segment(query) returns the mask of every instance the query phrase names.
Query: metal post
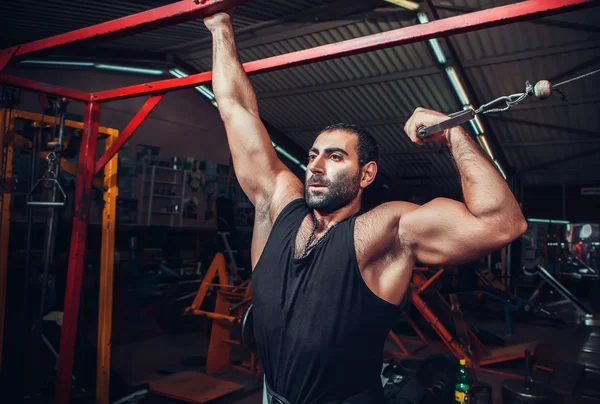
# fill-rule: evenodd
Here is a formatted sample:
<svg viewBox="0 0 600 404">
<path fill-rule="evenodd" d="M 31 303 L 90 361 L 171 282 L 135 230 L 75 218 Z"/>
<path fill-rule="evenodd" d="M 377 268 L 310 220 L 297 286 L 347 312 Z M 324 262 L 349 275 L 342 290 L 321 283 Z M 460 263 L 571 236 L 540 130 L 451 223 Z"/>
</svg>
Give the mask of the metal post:
<svg viewBox="0 0 600 404">
<path fill-rule="evenodd" d="M 27 205 L 26 253 L 25 260 L 25 266 L 23 272 L 23 304 L 21 316 L 21 340 L 25 341 L 29 340 L 31 327 L 29 307 L 29 289 L 30 287 L 29 278 L 31 270 L 31 246 L 33 234 L 33 207 Z M 39 150 L 39 142 L 45 124 L 42 119 L 39 130 L 34 133 L 31 146 L 30 177 L 29 190 L 31 190 L 37 179 L 37 170 Z M 27 365 L 25 365 L 26 349 L 21 343 L 18 358 L 21 359 L 23 373 L 18 376 L 23 378 L 23 382 L 24 390 L 20 393 L 28 394 L 33 380 L 25 377 Z"/>
<path fill-rule="evenodd" d="M 4 173 L 4 178 L 0 178 L 4 183 L 1 198 L 2 203 L 0 235 L 0 372 L 2 368 L 2 352 L 3 344 L 6 301 L 6 287 L 8 267 L 8 254 L 10 227 L 10 209 L 12 189 L 12 171 L 13 149 L 9 142 L 6 149 L 6 158 L 2 159 L 5 164 L 0 171 Z M 3 144 L 10 139 L 3 138 L 12 134 L 13 124 L 8 113 L 5 114 L 5 110 L 0 110 L 0 144 Z M 7 115 L 8 119 L 5 120 L 5 115 Z"/>
<path fill-rule="evenodd" d="M 89 102 L 86 106 L 83 132 L 78 167 L 78 174 L 76 182 L 75 208 L 73 220 L 68 269 L 65 293 L 63 324 L 61 334 L 55 396 L 55 404 L 66 404 L 70 402 L 71 379 L 73 370 L 74 354 L 78 322 L 81 290 L 86 250 L 87 225 L 91 200 L 91 188 L 95 164 L 95 156 L 99 123 L 100 105 L 94 102 Z"/>
<path fill-rule="evenodd" d="M 117 175 L 118 161 L 116 153 L 104 168 L 104 183 L 106 190 L 104 194 L 104 203 L 102 226 L 101 267 L 100 274 L 99 312 L 98 327 L 97 373 L 96 386 L 96 403 L 101 404 L 108 404 L 110 396 L 111 335 L 112 331 L 113 291 L 114 259 L 114 253 L 116 218 L 116 204 L 118 193 Z M 106 150 L 110 149 L 117 139 L 116 135 L 106 139 Z"/>
</svg>

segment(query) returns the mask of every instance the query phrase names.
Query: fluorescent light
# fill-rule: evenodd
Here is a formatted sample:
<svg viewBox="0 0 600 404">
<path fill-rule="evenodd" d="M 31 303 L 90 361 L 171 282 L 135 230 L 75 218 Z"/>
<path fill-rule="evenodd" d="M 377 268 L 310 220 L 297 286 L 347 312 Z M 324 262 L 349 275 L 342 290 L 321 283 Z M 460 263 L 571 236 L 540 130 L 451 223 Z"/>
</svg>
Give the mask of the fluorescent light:
<svg viewBox="0 0 600 404">
<path fill-rule="evenodd" d="M 470 122 L 473 127 L 476 134 L 483 134 L 485 131 L 483 127 L 483 125 L 478 115 L 475 115 L 473 119 Z"/>
<path fill-rule="evenodd" d="M 187 77 L 188 75 L 188 74 L 184 72 L 179 69 L 173 69 L 169 70 L 169 73 L 174 76 L 178 78 Z"/>
<path fill-rule="evenodd" d="M 103 64 L 96 64 L 95 67 L 99 69 L 111 70 L 116 71 L 134 73 L 154 75 L 162 75 L 164 72 L 161 70 L 153 69 L 139 68 L 135 67 L 123 66 Z"/>
<path fill-rule="evenodd" d="M 299 164 L 299 167 L 304 171 L 308 170 L 307 169 L 307 167 L 305 165 L 301 164 Z"/>
<path fill-rule="evenodd" d="M 443 51 L 440 44 L 439 40 L 437 38 L 433 38 L 427 41 L 431 47 L 439 64 L 445 64 L 447 60 Z M 426 13 L 421 12 L 416 15 L 420 24 L 425 24 L 429 22 L 429 20 Z"/>
<path fill-rule="evenodd" d="M 439 42 L 437 38 L 433 38 L 428 41 L 433 50 L 434 53 L 439 64 L 445 64 L 447 60 Z"/>
<path fill-rule="evenodd" d="M 89 62 L 64 61 L 45 60 L 24 60 L 19 63 L 26 64 L 36 64 L 51 65 L 68 66 L 89 67 L 93 67 L 94 65 L 93 63 Z"/>
<path fill-rule="evenodd" d="M 493 160 L 496 166 L 505 180 L 507 179 L 507 177 L 501 166 L 498 162 L 497 160 Z"/>
<path fill-rule="evenodd" d="M 562 220 L 543 219 L 533 218 L 528 218 L 527 221 L 533 223 L 542 223 L 563 224 L 568 225 L 571 223 L 570 222 Z"/>
<path fill-rule="evenodd" d="M 476 137 L 479 143 L 484 150 L 490 157 L 493 160 L 495 160 L 495 158 L 488 143 L 486 138 L 484 134 L 482 134 Z"/>
<path fill-rule="evenodd" d="M 460 80 L 453 67 L 446 67 L 446 72 L 460 100 L 463 105 L 469 105 L 470 103 L 468 97 Z"/>
<path fill-rule="evenodd" d="M 407 0 L 384 0 L 387 2 L 395 5 L 401 7 L 405 8 L 409 10 L 414 11 L 418 10 L 421 6 L 419 4 L 413 1 Z"/>
<path fill-rule="evenodd" d="M 195 90 L 202 94 L 206 97 L 211 100 L 214 100 L 215 98 L 213 93 L 205 87 L 203 86 L 197 86 L 196 85 Z"/>
</svg>

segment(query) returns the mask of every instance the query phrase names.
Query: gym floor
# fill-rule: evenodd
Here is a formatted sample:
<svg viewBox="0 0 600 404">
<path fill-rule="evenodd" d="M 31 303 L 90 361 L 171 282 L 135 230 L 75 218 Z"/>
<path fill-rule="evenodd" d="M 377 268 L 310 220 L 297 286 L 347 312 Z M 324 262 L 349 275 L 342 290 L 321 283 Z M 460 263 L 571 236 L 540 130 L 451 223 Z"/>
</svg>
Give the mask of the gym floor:
<svg viewBox="0 0 600 404">
<path fill-rule="evenodd" d="M 184 371 L 203 371 L 202 365 L 208 343 L 205 333 L 190 333 L 188 334 L 162 334 L 136 342 L 114 345 L 112 354 L 114 370 L 123 378 L 134 386 L 150 380 L 156 380 L 168 374 Z M 507 337 L 507 344 L 535 340 L 540 341 L 535 362 L 542 365 L 548 365 L 552 362 L 556 366 L 566 363 L 576 362 L 585 365 L 587 369 L 585 379 L 578 385 L 575 396 L 567 397 L 559 397 L 559 403 L 595 403 L 600 401 L 599 386 L 600 378 L 596 374 L 600 369 L 600 355 L 584 351 L 596 342 L 597 334 L 593 328 L 582 325 L 572 324 L 564 328 L 541 327 L 534 324 L 514 323 L 514 337 Z M 217 401 L 218 403 L 261 404 L 262 393 L 259 386 L 244 393 Z M 495 403 L 501 403 L 501 387 L 505 377 L 484 373 L 477 373 L 477 379 L 492 386 Z M 427 348 L 419 352 L 420 357 L 439 352 L 447 352 L 439 341 L 432 337 Z M 478 321 L 474 318 L 468 318 L 469 324 L 494 329 L 502 329 L 504 323 L 500 321 Z M 516 361 L 496 368 L 505 372 L 523 373 L 523 361 Z M 158 396 L 152 396 L 139 401 L 143 404 L 180 403 L 181 402 Z M 543 371 L 538 371 L 536 379 L 555 384 L 551 374 Z M 245 378 L 232 372 L 225 376 L 234 382 L 237 377 Z"/>
</svg>

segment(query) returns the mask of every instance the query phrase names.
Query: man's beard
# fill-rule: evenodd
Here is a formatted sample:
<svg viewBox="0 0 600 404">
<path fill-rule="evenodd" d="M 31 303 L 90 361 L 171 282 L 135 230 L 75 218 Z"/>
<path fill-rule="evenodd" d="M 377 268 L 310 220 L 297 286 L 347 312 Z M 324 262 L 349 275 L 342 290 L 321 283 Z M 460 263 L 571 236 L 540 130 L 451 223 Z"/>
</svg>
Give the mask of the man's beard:
<svg viewBox="0 0 600 404">
<path fill-rule="evenodd" d="M 350 172 L 343 172 L 338 175 L 338 178 L 334 178 L 333 181 L 324 179 L 316 175 L 310 178 L 305 185 L 305 197 L 308 207 L 317 211 L 329 213 L 334 212 L 346 206 L 352 202 L 357 195 L 360 189 L 360 183 L 361 175 L 360 170 L 355 176 Z M 315 183 L 325 185 L 324 192 L 317 194 L 311 193 L 310 185 Z"/>
</svg>

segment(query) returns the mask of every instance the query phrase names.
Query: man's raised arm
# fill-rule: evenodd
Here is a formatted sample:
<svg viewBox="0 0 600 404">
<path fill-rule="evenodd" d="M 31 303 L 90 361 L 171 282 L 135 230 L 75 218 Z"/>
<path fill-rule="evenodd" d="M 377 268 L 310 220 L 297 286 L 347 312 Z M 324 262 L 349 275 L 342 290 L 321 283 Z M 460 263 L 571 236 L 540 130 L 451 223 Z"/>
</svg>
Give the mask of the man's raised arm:
<svg viewBox="0 0 600 404">
<path fill-rule="evenodd" d="M 437 265 L 460 264 L 476 259 L 502 247 L 523 234 L 528 227 L 520 208 L 510 189 L 492 162 L 462 128 L 458 127 L 437 135 L 430 140 L 447 143 L 459 170 L 464 199 L 464 203 L 447 199 L 439 198 L 419 207 L 411 207 L 401 214 L 399 226 L 400 236 L 409 247 L 418 261 L 424 264 Z M 417 129 L 422 126 L 431 126 L 449 118 L 444 115 L 431 110 L 417 109 L 406 125 L 405 130 L 413 142 L 418 143 L 422 142 L 417 138 Z"/>
<path fill-rule="evenodd" d="M 288 199 L 287 194 L 292 189 L 294 197 L 302 194 L 302 184 L 277 157 L 269 136 L 259 117 L 256 95 L 238 57 L 230 14 L 219 13 L 204 20 L 213 37 L 213 88 L 221 117 L 224 122 L 235 171 L 237 177 L 243 190 L 258 210 L 272 210 L 271 205 L 274 199 L 284 201 Z"/>
</svg>

